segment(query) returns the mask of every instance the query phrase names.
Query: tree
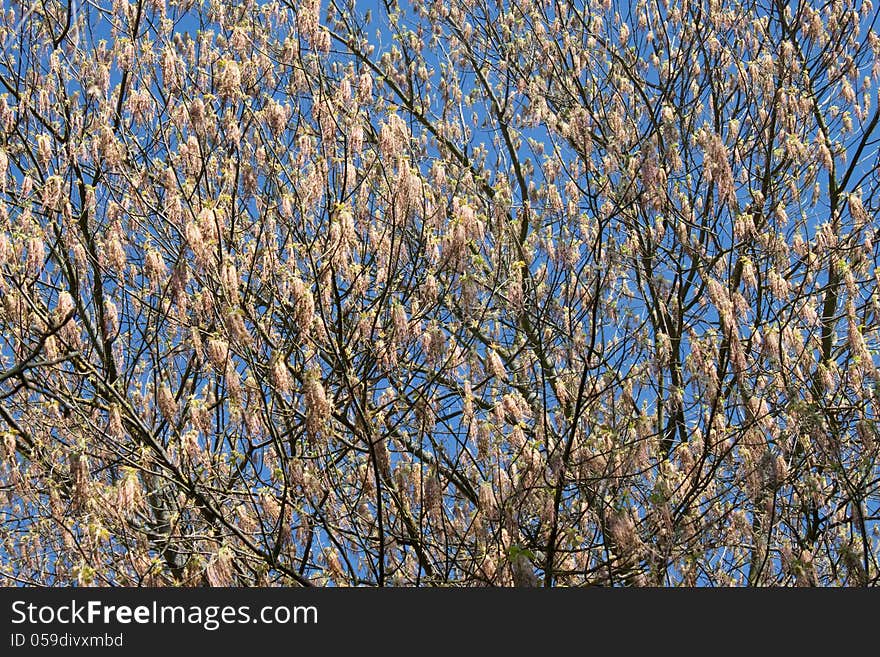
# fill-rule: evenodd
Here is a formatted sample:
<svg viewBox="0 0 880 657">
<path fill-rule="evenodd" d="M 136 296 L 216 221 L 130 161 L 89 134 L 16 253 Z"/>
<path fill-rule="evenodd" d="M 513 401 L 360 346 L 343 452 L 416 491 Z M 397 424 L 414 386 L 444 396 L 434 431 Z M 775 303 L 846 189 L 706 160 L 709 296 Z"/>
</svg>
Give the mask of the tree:
<svg viewBox="0 0 880 657">
<path fill-rule="evenodd" d="M 0 583 L 133 585 L 865 585 L 878 583 L 878 251 L 876 243 L 880 45 L 872 3 L 538 1 L 384 2 L 370 11 L 344 0 L 248 2 L 175 0 L 54 1 L 11 8 L 2 16 L 0 195 L 0 457 Z"/>
</svg>

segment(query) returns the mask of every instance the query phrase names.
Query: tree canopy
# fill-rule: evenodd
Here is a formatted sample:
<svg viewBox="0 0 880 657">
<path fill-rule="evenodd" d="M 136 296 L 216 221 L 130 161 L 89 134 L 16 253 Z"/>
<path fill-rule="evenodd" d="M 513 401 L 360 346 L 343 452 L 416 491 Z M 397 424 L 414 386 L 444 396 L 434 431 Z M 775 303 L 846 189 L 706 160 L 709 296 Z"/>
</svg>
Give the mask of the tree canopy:
<svg viewBox="0 0 880 657">
<path fill-rule="evenodd" d="M 364 3 L 338 0 L 49 0 L 11 4 L 0 17 L 0 567 L 0 584 L 99 585 L 579 586 L 584 585 L 868 585 L 878 583 L 878 394 L 880 277 L 877 238 L 880 44 L 872 2 L 468 0 Z"/>
</svg>

